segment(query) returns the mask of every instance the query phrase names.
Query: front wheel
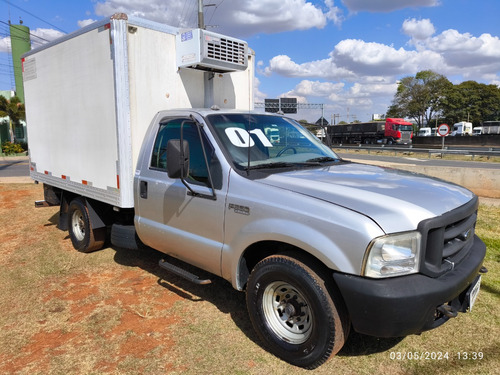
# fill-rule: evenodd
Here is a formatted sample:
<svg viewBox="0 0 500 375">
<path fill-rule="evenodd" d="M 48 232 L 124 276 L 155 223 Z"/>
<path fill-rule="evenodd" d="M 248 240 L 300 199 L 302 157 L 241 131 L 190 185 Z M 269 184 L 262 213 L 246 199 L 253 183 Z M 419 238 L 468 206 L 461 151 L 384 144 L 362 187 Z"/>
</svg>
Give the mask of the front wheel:
<svg viewBox="0 0 500 375">
<path fill-rule="evenodd" d="M 247 288 L 247 306 L 250 318 L 257 333 L 265 344 L 274 355 L 294 365 L 310 369 L 318 367 L 339 351 L 345 343 L 350 325 L 341 297 L 327 277 L 321 278 L 317 272 L 305 264 L 290 256 L 284 255 L 274 255 L 263 260 L 257 264 L 250 276 Z"/>
</svg>

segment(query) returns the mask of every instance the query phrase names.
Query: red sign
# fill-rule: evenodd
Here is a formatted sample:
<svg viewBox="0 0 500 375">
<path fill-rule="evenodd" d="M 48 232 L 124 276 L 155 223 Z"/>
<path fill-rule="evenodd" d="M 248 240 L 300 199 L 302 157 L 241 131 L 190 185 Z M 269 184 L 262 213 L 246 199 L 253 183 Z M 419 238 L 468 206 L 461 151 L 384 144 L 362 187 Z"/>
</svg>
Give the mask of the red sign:
<svg viewBox="0 0 500 375">
<path fill-rule="evenodd" d="M 444 124 L 439 125 L 437 131 L 437 135 L 441 136 L 443 137 L 448 135 L 450 131 L 450 129 L 449 125 L 442 123 Z"/>
</svg>

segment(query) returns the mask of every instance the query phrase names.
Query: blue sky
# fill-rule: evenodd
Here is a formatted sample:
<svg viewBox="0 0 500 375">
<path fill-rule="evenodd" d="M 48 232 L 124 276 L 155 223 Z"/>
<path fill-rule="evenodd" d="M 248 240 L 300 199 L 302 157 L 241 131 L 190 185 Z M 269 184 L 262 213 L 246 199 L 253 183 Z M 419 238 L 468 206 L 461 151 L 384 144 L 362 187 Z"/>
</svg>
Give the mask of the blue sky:
<svg viewBox="0 0 500 375">
<path fill-rule="evenodd" d="M 262 101 L 266 98 L 297 97 L 299 102 L 324 104 L 324 116 L 329 122 L 334 114 L 338 115 L 337 120 L 369 120 L 372 114 L 384 114 L 393 99 L 398 79 L 429 69 L 444 75 L 455 84 L 471 79 L 483 83 L 500 85 L 500 1 L 496 0 L 205 0 L 205 4 L 216 4 L 205 9 L 205 21 L 210 30 L 246 40 L 255 52 L 257 64 L 255 100 Z M 0 91 L 13 88 L 7 29 L 8 20 L 17 25 L 21 18 L 34 35 L 50 40 L 119 11 L 183 28 L 196 26 L 197 0 L 0 0 Z M 317 110 L 299 110 L 296 118 L 316 121 L 322 113 Z"/>
</svg>

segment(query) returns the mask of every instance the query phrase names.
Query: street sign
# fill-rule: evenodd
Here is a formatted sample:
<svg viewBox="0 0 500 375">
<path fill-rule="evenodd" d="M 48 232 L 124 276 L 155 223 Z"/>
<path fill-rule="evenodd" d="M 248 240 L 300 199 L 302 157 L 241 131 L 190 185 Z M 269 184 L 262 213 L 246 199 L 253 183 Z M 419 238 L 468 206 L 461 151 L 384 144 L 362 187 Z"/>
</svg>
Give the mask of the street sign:
<svg viewBox="0 0 500 375">
<path fill-rule="evenodd" d="M 444 124 L 439 125 L 437 130 L 437 134 L 442 137 L 444 137 L 448 135 L 450 131 L 450 129 L 449 125 L 442 123 Z"/>
</svg>

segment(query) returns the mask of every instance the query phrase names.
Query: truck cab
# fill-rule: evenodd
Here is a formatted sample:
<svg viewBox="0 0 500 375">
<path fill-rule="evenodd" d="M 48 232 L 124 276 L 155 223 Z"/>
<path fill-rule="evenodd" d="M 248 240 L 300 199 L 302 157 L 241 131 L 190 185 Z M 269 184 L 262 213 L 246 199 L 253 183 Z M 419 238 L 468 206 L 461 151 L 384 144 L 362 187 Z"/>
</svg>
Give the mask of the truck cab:
<svg viewBox="0 0 500 375">
<path fill-rule="evenodd" d="M 409 144 L 412 142 L 413 134 L 413 125 L 409 122 L 405 121 L 401 118 L 387 118 L 385 126 L 385 137 L 388 144 L 396 143 L 401 144 Z"/>
<path fill-rule="evenodd" d="M 472 123 L 463 121 L 453 125 L 453 129 L 451 135 L 454 136 L 459 136 L 472 135 L 473 132 Z"/>
<path fill-rule="evenodd" d="M 146 245 L 226 279 L 238 290 L 245 290 L 250 318 L 258 334 L 274 354 L 298 366 L 309 368 L 317 367 L 342 347 L 351 326 L 358 332 L 379 337 L 393 337 L 419 333 L 436 327 L 472 306 L 480 284 L 480 271 L 486 248 L 474 233 L 478 199 L 468 190 L 437 180 L 408 173 L 346 162 L 293 120 L 280 116 L 249 112 L 215 110 L 161 111 L 152 121 L 140 154 L 134 179 L 135 199 L 135 228 L 140 239 Z M 269 128 L 279 128 L 280 142 L 273 144 Z"/>
<path fill-rule="evenodd" d="M 418 136 L 423 137 L 431 136 L 431 128 L 429 127 L 421 127 L 418 132 Z"/>
</svg>

